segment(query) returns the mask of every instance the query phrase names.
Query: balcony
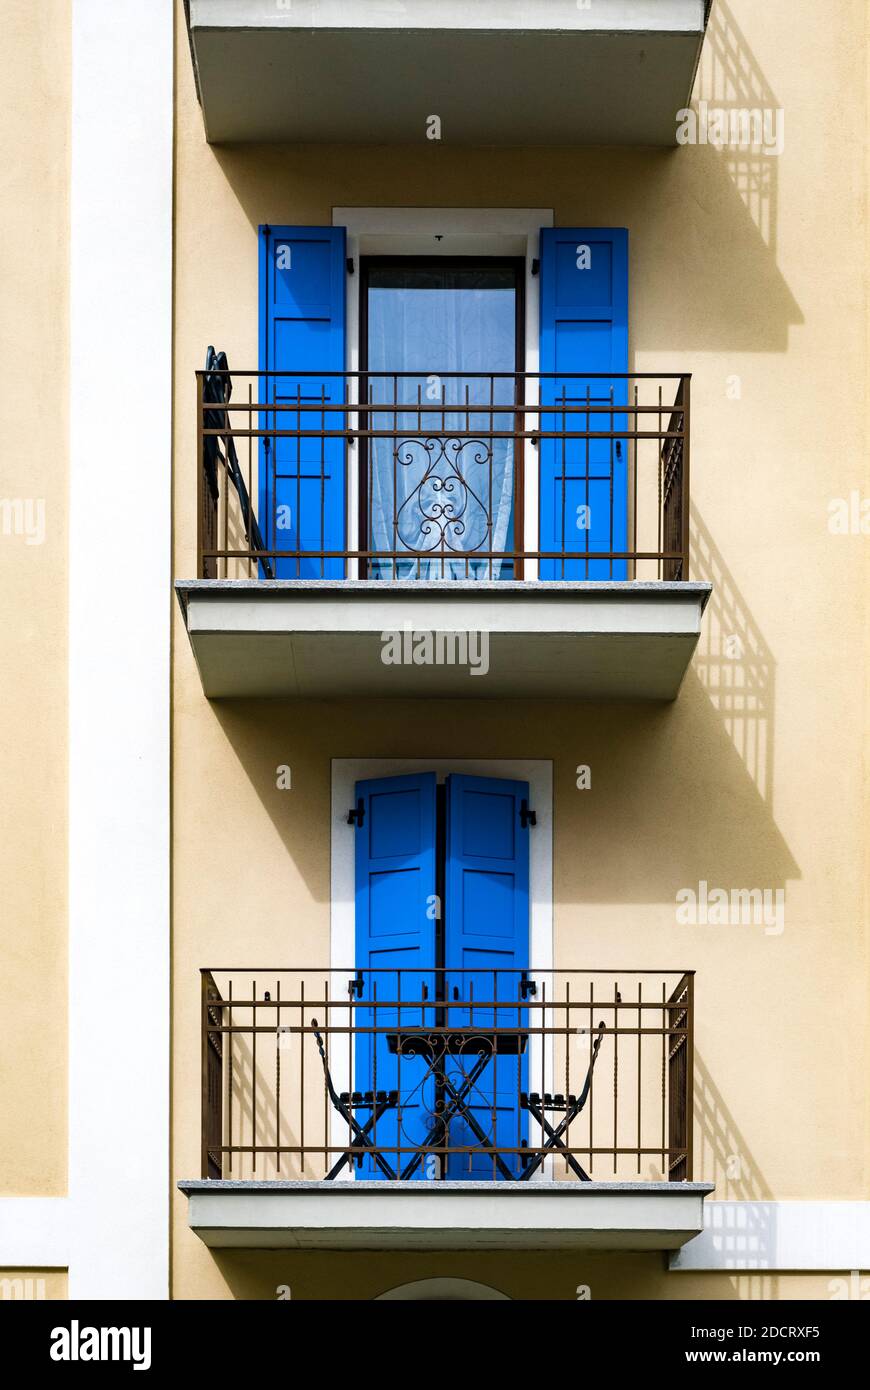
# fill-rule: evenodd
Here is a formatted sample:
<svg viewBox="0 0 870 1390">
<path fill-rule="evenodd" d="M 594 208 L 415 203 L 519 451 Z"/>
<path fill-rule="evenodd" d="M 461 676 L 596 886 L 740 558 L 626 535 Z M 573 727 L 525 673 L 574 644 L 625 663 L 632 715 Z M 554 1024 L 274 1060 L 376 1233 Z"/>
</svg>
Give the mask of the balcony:
<svg viewBox="0 0 870 1390">
<path fill-rule="evenodd" d="M 175 585 L 207 697 L 455 696 L 672 700 L 676 695 L 699 637 L 710 586 L 688 581 L 690 378 L 684 374 L 588 375 L 512 373 L 466 374 L 278 373 L 213 371 L 198 374 L 198 577 Z"/>
<path fill-rule="evenodd" d="M 215 1248 L 424 1249 L 474 1248 L 677 1249 L 701 1230 L 703 1200 L 713 1187 L 692 1181 L 693 972 L 388 970 L 203 970 L 202 974 L 202 1177 L 179 1184 L 189 1199 L 189 1224 L 206 1244 Z"/>
<path fill-rule="evenodd" d="M 596 0 L 588 5 L 569 0 L 474 0 L 337 0 L 187 0 L 190 45 L 207 137 L 211 142 L 363 142 L 371 144 L 424 143 L 433 113 L 441 121 L 441 139 L 452 144 L 517 145 L 675 145 L 677 111 L 687 106 L 705 32 L 710 0 Z"/>
</svg>

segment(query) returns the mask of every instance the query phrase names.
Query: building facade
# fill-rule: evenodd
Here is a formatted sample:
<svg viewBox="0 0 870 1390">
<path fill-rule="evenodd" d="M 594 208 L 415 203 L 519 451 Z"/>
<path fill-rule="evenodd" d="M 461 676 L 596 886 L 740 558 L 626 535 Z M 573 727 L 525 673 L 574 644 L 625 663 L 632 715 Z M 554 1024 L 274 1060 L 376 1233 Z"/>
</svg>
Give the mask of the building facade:
<svg viewBox="0 0 870 1390">
<path fill-rule="evenodd" d="M 7 1296 L 159 1298 L 829 1299 L 870 1295 L 866 782 L 867 502 L 867 11 L 861 1 L 597 0 L 454 5 L 245 0 L 58 0 L 7 6 L 10 91 L 6 149 L 3 506 L 5 1008 L 0 1164 L 0 1277 Z"/>
</svg>

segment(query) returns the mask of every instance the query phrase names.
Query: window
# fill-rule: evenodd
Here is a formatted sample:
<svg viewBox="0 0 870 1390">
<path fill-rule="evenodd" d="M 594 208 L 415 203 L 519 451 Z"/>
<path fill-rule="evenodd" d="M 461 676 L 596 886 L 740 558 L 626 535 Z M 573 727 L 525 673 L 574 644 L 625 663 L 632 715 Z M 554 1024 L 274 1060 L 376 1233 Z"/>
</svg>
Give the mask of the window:
<svg viewBox="0 0 870 1390">
<path fill-rule="evenodd" d="M 522 371 L 524 263 L 520 260 L 402 257 L 365 259 L 362 264 L 361 364 L 365 399 L 410 408 L 380 412 L 371 417 L 372 430 L 394 432 L 390 437 L 372 438 L 361 455 L 360 530 L 364 549 L 383 557 L 368 561 L 368 578 L 516 578 L 516 563 L 510 556 L 520 522 L 516 501 L 521 494 L 518 473 L 523 457 L 522 443 L 508 437 L 490 438 L 490 430 L 508 436 L 517 426 L 512 408 L 517 394 L 516 372 Z"/>
</svg>

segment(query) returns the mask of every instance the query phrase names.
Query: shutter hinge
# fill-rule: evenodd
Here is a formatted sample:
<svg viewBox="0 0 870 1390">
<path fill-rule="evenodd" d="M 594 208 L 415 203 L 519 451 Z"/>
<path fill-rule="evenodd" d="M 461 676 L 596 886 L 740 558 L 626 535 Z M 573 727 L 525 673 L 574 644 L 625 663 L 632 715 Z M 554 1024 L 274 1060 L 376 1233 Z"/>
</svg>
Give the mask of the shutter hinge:
<svg viewBox="0 0 870 1390">
<path fill-rule="evenodd" d="M 348 993 L 350 998 L 357 997 L 362 998 L 363 992 L 363 980 L 362 971 L 358 970 L 356 976 L 348 982 Z"/>
<path fill-rule="evenodd" d="M 354 261 L 352 257 L 348 257 L 346 263 L 347 273 L 352 276 L 355 272 L 355 265 Z"/>
<path fill-rule="evenodd" d="M 522 828 L 526 829 L 530 826 L 536 826 L 537 822 L 536 817 L 536 812 L 529 809 L 528 800 L 522 799 L 520 807 L 520 819 Z"/>
<path fill-rule="evenodd" d="M 540 269 L 540 259 L 534 258 L 531 263 L 531 273 L 533 277 L 539 275 Z"/>
<path fill-rule="evenodd" d="M 365 809 L 364 800 L 360 797 L 355 808 L 350 809 L 347 815 L 347 824 L 352 825 L 363 826 L 365 818 Z"/>
<path fill-rule="evenodd" d="M 527 999 L 528 997 L 537 995 L 537 983 L 529 978 L 528 972 L 523 970 L 520 985 L 520 991 L 522 999 Z"/>
</svg>

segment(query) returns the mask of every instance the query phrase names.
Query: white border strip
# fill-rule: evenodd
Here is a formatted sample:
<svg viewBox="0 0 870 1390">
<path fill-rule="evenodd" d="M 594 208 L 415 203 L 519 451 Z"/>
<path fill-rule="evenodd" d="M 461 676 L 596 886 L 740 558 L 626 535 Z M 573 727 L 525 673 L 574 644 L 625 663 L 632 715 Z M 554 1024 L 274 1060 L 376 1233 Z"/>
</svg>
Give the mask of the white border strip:
<svg viewBox="0 0 870 1390">
<path fill-rule="evenodd" d="M 69 628 L 70 1298 L 156 1299 L 169 1296 L 169 790 L 174 13 L 171 0 L 74 0 L 72 12 L 72 81 Z M 146 369 L 150 403 L 144 427 L 137 423 L 131 392 Z"/>
<path fill-rule="evenodd" d="M 17 1197 L 13 1198 L 0 1198 L 0 1270 L 29 1270 L 41 1268 L 66 1269 L 70 1263 L 70 1203 L 68 1198 Z"/>
<path fill-rule="evenodd" d="M 870 1201 L 708 1201 L 704 1205 L 704 1231 L 669 1258 L 669 1268 L 674 1271 L 870 1271 Z"/>
<path fill-rule="evenodd" d="M 530 799 L 538 819 L 530 838 L 530 974 L 541 986 L 553 964 L 553 797 L 552 764 L 549 760 L 385 758 L 337 758 L 332 760 L 331 823 L 331 917 L 330 962 L 334 997 L 340 997 L 344 986 L 339 972 L 346 971 L 349 982 L 355 957 L 355 858 L 353 829 L 347 823 L 347 811 L 354 803 L 355 783 L 360 780 L 434 770 L 440 782 L 449 773 L 525 781 L 529 783 Z M 345 1059 L 336 1063 L 334 1080 L 338 1091 L 352 1088 Z M 531 1039 L 529 1065 L 531 1074 L 538 1077 L 541 1071 L 540 1038 Z M 339 1116 L 333 1115 L 332 1143 L 340 1146 L 346 1133 Z M 553 1087 L 551 1055 L 545 1059 L 545 1090 Z M 549 1159 L 540 1170 L 540 1181 L 551 1176 Z M 338 1026 L 343 1022 L 334 1010 L 331 1020 Z"/>
<path fill-rule="evenodd" d="M 532 262 L 540 256 L 540 229 L 554 226 L 553 208 L 339 207 L 333 207 L 333 225 L 347 228 L 347 256 L 352 259 L 358 273 L 347 277 L 346 321 L 347 329 L 347 371 L 360 370 L 359 257 L 368 254 L 441 254 L 524 255 L 526 264 L 525 303 L 525 371 L 533 373 L 539 370 L 539 278 L 532 274 Z M 532 441 L 525 441 L 524 536 L 526 550 L 537 549 L 538 523 L 538 457 Z M 358 549 L 358 468 L 349 467 L 347 529 L 350 550 Z M 537 579 L 537 561 L 526 561 L 525 579 Z M 528 404 L 537 404 L 537 383 L 528 383 Z M 358 562 L 350 562 L 349 577 L 358 578 Z M 349 463 L 357 462 L 359 445 L 349 451 Z M 432 245 L 421 246 L 421 238 L 430 238 Z M 356 427 L 356 417 L 349 418 L 350 428 Z"/>
<path fill-rule="evenodd" d="M 191 0 L 191 22 L 193 27 L 237 30 L 247 28 L 280 29 L 306 28 L 379 29 L 535 30 L 566 34 L 587 32 L 702 33 L 704 29 L 703 0 L 596 0 L 595 6 L 568 6 L 564 0 L 447 0 L 385 0 L 373 6 L 372 0 L 296 0 L 295 4 L 273 0 Z"/>
</svg>

